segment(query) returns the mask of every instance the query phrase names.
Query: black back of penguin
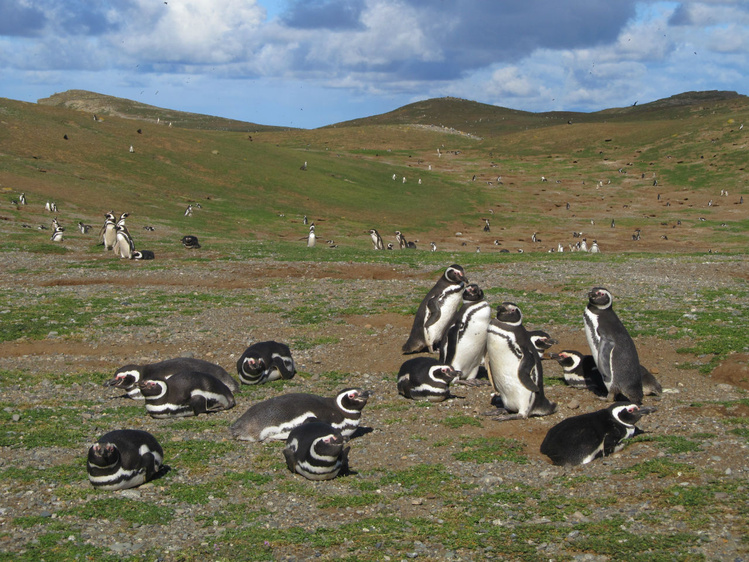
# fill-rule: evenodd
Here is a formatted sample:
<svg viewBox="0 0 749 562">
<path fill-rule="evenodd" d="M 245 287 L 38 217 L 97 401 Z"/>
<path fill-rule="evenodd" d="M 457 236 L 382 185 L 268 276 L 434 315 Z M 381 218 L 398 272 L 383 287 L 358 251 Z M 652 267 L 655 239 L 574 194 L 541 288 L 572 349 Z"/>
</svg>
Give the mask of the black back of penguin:
<svg viewBox="0 0 749 562">
<path fill-rule="evenodd" d="M 550 429 L 540 447 L 541 453 L 549 457 L 556 465 L 573 465 L 586 464 L 597 458 L 613 454 L 623 447 L 623 441 L 641 432 L 635 425 L 643 415 L 653 412 L 655 408 L 644 408 L 629 402 L 617 402 L 605 409 L 568 418 L 564 420 Z"/>
<path fill-rule="evenodd" d="M 257 342 L 248 347 L 237 362 L 237 370 L 240 380 L 244 384 L 257 384 L 282 379 L 291 379 L 296 373 L 295 364 L 289 348 L 286 344 L 273 341 Z"/>
<path fill-rule="evenodd" d="M 369 392 L 358 387 L 341 390 L 335 397 L 330 398 L 306 393 L 291 393 L 273 397 L 252 405 L 242 416 L 231 425 L 230 430 L 235 439 L 251 441 L 264 441 L 268 439 L 286 439 L 292 429 L 314 418 L 331 425 L 340 431 L 345 438 L 349 438 L 358 428 L 362 410 L 368 401 Z"/>
<path fill-rule="evenodd" d="M 344 441 L 343 434 L 329 424 L 315 420 L 307 422 L 292 429 L 289 433 L 283 453 L 290 471 L 311 480 L 328 480 L 334 478 L 342 471 L 347 471 L 347 460 L 349 448 L 344 448 Z"/>
<path fill-rule="evenodd" d="M 415 400 L 427 400 L 433 402 L 440 402 L 450 397 L 450 384 L 461 374 L 449 365 L 442 363 L 434 357 L 417 357 L 405 361 L 401 366 L 397 378 L 397 390 L 402 396 Z"/>
<path fill-rule="evenodd" d="M 150 480 L 160 471 L 163 464 L 163 450 L 155 438 L 150 434 L 141 430 L 126 429 L 112 431 L 102 436 L 88 451 L 87 470 L 90 483 L 97 488 L 108 490 L 126 489 L 140 485 Z"/>
<path fill-rule="evenodd" d="M 639 358 L 634 342 L 613 308 L 613 297 L 607 289 L 595 286 L 588 294 L 589 301 L 584 314 L 586 336 L 594 359 L 609 393 L 609 398 L 619 400 L 624 399 L 638 404 L 642 403 L 643 393 Z"/>
<path fill-rule="evenodd" d="M 233 394 L 223 382 L 206 373 L 190 371 L 183 371 L 173 375 L 165 381 L 147 379 L 137 384 L 146 400 L 146 410 L 153 418 L 184 417 L 230 409 L 236 404 Z"/>
<path fill-rule="evenodd" d="M 458 264 L 450 265 L 419 305 L 408 340 L 402 347 L 403 353 L 418 353 L 425 350 L 433 351 L 435 346 L 439 343 L 447 327 L 455 312 L 460 308 L 462 301 L 462 294 L 466 281 L 464 269 Z"/>
</svg>

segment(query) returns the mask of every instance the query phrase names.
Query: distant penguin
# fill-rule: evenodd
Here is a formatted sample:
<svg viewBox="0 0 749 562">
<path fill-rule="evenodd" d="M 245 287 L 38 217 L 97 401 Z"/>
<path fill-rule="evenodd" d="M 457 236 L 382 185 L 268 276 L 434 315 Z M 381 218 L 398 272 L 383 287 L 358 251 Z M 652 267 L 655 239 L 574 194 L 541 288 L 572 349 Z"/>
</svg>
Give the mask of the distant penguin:
<svg viewBox="0 0 749 562">
<path fill-rule="evenodd" d="M 126 489 L 138 486 L 154 478 L 161 470 L 163 463 L 163 452 L 162 448 L 153 436 L 145 431 L 132 429 L 110 431 L 103 436 L 88 450 L 87 470 L 90 483 L 96 488 L 104 490 L 117 490 Z"/>
<path fill-rule="evenodd" d="M 392 243 L 388 243 L 387 246 L 387 250 L 393 250 L 394 248 L 393 244 Z"/>
<path fill-rule="evenodd" d="M 447 268 L 444 273 L 422 301 L 417 310 L 409 338 L 402 348 L 403 353 L 418 353 L 425 350 L 433 352 L 443 336 L 453 316 L 462 305 L 462 296 L 466 281 L 464 270 L 460 265 L 454 264 Z"/>
<path fill-rule="evenodd" d="M 199 249 L 201 246 L 197 237 L 192 235 L 187 235 L 182 237 L 180 241 L 186 249 Z"/>
<path fill-rule="evenodd" d="M 522 313 L 514 303 L 506 302 L 497 307 L 497 314 L 488 327 L 486 365 L 490 381 L 501 399 L 503 407 L 499 409 L 499 415 L 493 417 L 499 421 L 518 419 L 525 419 L 531 416 L 544 416 L 556 412 L 556 405 L 544 396 L 542 363 L 537 350 L 534 346 L 527 331 L 522 323 Z"/>
<path fill-rule="evenodd" d="M 53 233 L 51 237 L 51 241 L 56 242 L 62 242 L 64 238 L 64 234 L 65 228 L 59 225 L 57 225 L 54 229 Z"/>
<path fill-rule="evenodd" d="M 315 227 L 314 223 L 312 223 L 309 228 L 309 232 L 307 238 L 307 247 L 311 248 L 315 246 L 316 242 Z"/>
<path fill-rule="evenodd" d="M 613 296 L 606 288 L 594 287 L 588 294 L 588 304 L 584 313 L 584 320 L 586 337 L 597 367 L 601 374 L 611 400 L 625 399 L 636 404 L 641 404 L 643 396 L 642 378 L 638 354 L 634 342 L 613 308 Z"/>
<path fill-rule="evenodd" d="M 490 232 L 490 223 L 489 219 L 483 219 L 485 220 L 485 224 L 483 230 L 485 232 Z"/>
<path fill-rule="evenodd" d="M 155 256 L 154 252 L 149 250 L 144 250 L 140 251 L 134 251 L 131 259 L 138 260 L 154 260 Z"/>
<path fill-rule="evenodd" d="M 461 373 L 461 380 L 472 380 L 476 378 L 486 351 L 487 333 L 492 314 L 492 308 L 484 298 L 484 293 L 477 284 L 470 284 L 465 287 L 462 296 L 462 306 L 454 315 L 442 338 L 440 346 L 440 361 L 451 366 Z"/>
<path fill-rule="evenodd" d="M 209 374 L 220 380 L 233 392 L 237 391 L 240 387 L 239 383 L 221 366 L 204 360 L 184 357 L 178 357 L 154 363 L 140 365 L 128 364 L 118 369 L 115 373 L 113 378 L 105 382 L 104 386 L 117 388 L 126 391 L 129 397 L 135 399 L 144 399 L 136 383 L 149 379 L 166 380 L 177 372 L 188 371 L 195 371 Z"/>
<path fill-rule="evenodd" d="M 211 413 L 234 408 L 235 400 L 231 390 L 222 382 L 211 375 L 205 373 L 192 371 L 183 371 L 173 375 L 166 380 L 147 379 L 138 383 L 138 387 L 145 400 L 146 411 L 151 417 L 159 419 L 163 418 L 196 416 L 202 413 Z"/>
<path fill-rule="evenodd" d="M 92 228 L 92 226 L 81 222 L 79 222 L 78 225 L 79 231 L 83 234 L 87 234 Z"/>
<path fill-rule="evenodd" d="M 112 250 L 116 241 L 116 217 L 111 211 L 105 215 L 105 222 L 101 229 L 100 228 L 99 237 L 100 243 L 104 245 L 105 250 Z"/>
<path fill-rule="evenodd" d="M 555 465 L 577 465 L 586 464 L 597 458 L 610 455 L 622 449 L 624 440 L 643 432 L 635 426 L 642 416 L 654 412 L 656 408 L 645 408 L 629 402 L 617 402 L 605 409 L 568 418 L 554 426 L 549 430 L 540 447 L 541 453 L 549 457 Z"/>
<path fill-rule="evenodd" d="M 450 397 L 450 384 L 460 376 L 460 372 L 436 359 L 431 357 L 416 357 L 405 361 L 401 366 L 397 378 L 397 388 L 400 395 L 413 400 L 426 400 L 432 402 L 441 402 Z"/>
<path fill-rule="evenodd" d="M 437 251 L 437 247 L 434 241 L 430 243 L 431 249 L 432 253 L 433 252 Z"/>
<path fill-rule="evenodd" d="M 189 204 L 187 208 L 185 210 L 183 216 L 192 216 L 193 214 L 193 208 L 192 204 Z"/>
<path fill-rule="evenodd" d="M 417 247 L 415 241 L 408 241 L 406 244 L 406 249 L 417 249 Z"/>
<path fill-rule="evenodd" d="M 291 430 L 314 418 L 318 421 L 328 423 L 340 431 L 344 438 L 350 438 L 359 426 L 362 409 L 366 406 L 370 392 L 359 388 L 350 388 L 340 391 L 334 398 L 302 393 L 290 393 L 276 396 L 254 404 L 237 420 L 231 425 L 230 430 L 235 439 L 250 441 L 264 441 L 268 439 L 282 440 L 287 439 Z"/>
<path fill-rule="evenodd" d="M 304 215 L 303 218 L 303 223 L 304 225 L 308 225 L 308 219 L 307 215 Z"/>
<path fill-rule="evenodd" d="M 21 193 L 19 197 L 19 201 L 21 205 L 26 205 L 27 203 L 27 201 L 25 193 Z"/>
<path fill-rule="evenodd" d="M 384 248 L 383 241 L 381 237 L 376 229 L 371 229 L 367 232 L 369 232 L 375 250 L 383 250 Z"/>
<path fill-rule="evenodd" d="M 283 453 L 289 470 L 311 480 L 327 480 L 335 478 L 339 473 L 347 471 L 349 446 L 344 448 L 344 439 L 341 432 L 327 423 L 316 421 L 310 421 L 292 429 L 289 433 Z"/>
<path fill-rule="evenodd" d="M 113 248 L 114 253 L 119 257 L 125 259 L 132 259 L 134 250 L 134 245 L 133 241 L 124 225 L 117 224 L 116 229 L 116 241 Z"/>
<path fill-rule="evenodd" d="M 283 379 L 292 379 L 296 373 L 295 365 L 289 347 L 285 344 L 273 341 L 255 342 L 246 349 L 237 362 L 237 370 L 240 381 L 245 384 L 256 384 Z"/>
<path fill-rule="evenodd" d="M 590 248 L 589 252 L 592 253 L 600 253 L 600 249 L 598 244 L 596 240 L 594 240 Z"/>
<path fill-rule="evenodd" d="M 395 231 L 396 239 L 400 248 L 401 249 L 405 249 L 407 244 L 407 242 L 405 236 L 400 232 L 402 231 Z"/>
</svg>

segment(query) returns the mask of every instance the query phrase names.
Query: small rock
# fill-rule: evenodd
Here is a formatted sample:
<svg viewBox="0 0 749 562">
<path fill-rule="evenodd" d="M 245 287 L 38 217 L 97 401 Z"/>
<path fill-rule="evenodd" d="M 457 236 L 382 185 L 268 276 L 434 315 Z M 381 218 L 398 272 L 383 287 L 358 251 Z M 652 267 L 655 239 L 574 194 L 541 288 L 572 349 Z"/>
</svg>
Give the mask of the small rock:
<svg viewBox="0 0 749 562">
<path fill-rule="evenodd" d="M 574 400 L 569 401 L 567 405 L 568 408 L 572 410 L 579 409 L 580 405 L 579 401 L 576 399 L 572 399 Z"/>
</svg>

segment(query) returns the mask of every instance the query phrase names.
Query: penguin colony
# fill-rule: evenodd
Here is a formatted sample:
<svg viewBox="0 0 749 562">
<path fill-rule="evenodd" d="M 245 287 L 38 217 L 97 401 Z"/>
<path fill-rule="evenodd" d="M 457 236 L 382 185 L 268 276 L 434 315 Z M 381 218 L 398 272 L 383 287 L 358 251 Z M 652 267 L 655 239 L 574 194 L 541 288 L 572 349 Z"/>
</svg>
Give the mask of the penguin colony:
<svg viewBox="0 0 749 562">
<path fill-rule="evenodd" d="M 459 384 L 478 386 L 489 383 L 495 394 L 488 400 L 497 408 L 485 414 L 498 421 L 520 420 L 553 414 L 558 407 L 544 396 L 543 357 L 557 341 L 543 330 L 526 330 L 520 306 L 508 301 L 497 304 L 494 315 L 479 284 L 470 283 L 462 266 L 455 264 L 448 266 L 418 307 L 409 336 L 402 348 L 404 354 L 439 353 L 439 357 L 419 356 L 404 360 L 394 382 L 398 393 L 407 399 L 438 403 L 454 398 L 450 387 Z M 591 355 L 569 349 L 549 356 L 563 367 L 565 380 L 571 387 L 584 389 L 616 402 L 599 411 L 568 418 L 550 429 L 540 449 L 556 465 L 585 464 L 623 449 L 624 442 L 641 431 L 634 425 L 645 415 L 657 410 L 641 405 L 644 395 L 660 395 L 661 387 L 649 371 L 640 364 L 635 345 L 613 307 L 613 294 L 602 286 L 590 290 L 583 318 Z M 289 471 L 310 480 L 328 480 L 347 473 L 350 448 L 345 445 L 355 436 L 371 393 L 361 388 L 345 388 L 331 397 L 299 392 L 280 394 L 253 404 L 227 428 L 234 439 L 250 442 L 285 440 L 282 453 Z M 289 345 L 271 340 L 251 344 L 235 363 L 239 382 L 220 366 L 200 359 L 176 358 L 150 364 L 122 366 L 104 386 L 124 391 L 123 397 L 144 401 L 145 413 L 158 420 L 208 415 L 235 407 L 234 393 L 247 386 L 292 379 L 297 372 Z M 105 490 L 118 490 L 142 484 L 164 473 L 164 452 L 153 436 L 141 430 L 117 429 L 105 434 L 89 449 L 87 469 L 92 486 Z M 488 381 L 481 380 L 482 364 Z M 114 222 L 111 213 L 106 222 Z"/>
</svg>

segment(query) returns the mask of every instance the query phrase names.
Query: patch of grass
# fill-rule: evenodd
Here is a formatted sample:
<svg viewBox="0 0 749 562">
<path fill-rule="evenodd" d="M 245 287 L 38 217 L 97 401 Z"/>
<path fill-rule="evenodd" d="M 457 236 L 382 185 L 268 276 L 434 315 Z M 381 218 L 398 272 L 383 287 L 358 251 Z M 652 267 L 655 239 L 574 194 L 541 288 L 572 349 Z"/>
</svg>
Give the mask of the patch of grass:
<svg viewBox="0 0 749 562">
<path fill-rule="evenodd" d="M 299 350 L 299 351 L 311 349 L 317 346 L 335 344 L 339 342 L 340 338 L 333 336 L 321 336 L 314 338 L 298 338 L 294 340 L 292 346 L 294 350 Z"/>
<path fill-rule="evenodd" d="M 655 476 L 659 478 L 672 477 L 694 474 L 696 470 L 689 465 L 681 463 L 677 463 L 664 458 L 654 458 L 634 465 L 628 468 L 616 469 L 611 472 L 621 474 L 634 474 L 634 477 L 640 479 Z"/>
<path fill-rule="evenodd" d="M 460 415 L 448 416 L 441 420 L 441 423 L 446 426 L 453 429 L 457 429 L 464 426 L 469 426 L 482 427 L 482 423 L 477 418 L 470 416 L 459 414 Z"/>
<path fill-rule="evenodd" d="M 321 509 L 336 508 L 336 509 L 355 508 L 376 504 L 382 501 L 382 496 L 376 493 L 348 494 L 339 496 L 329 496 L 321 499 L 317 506 Z"/>
<path fill-rule="evenodd" d="M 92 500 L 83 505 L 74 507 L 64 512 L 84 519 L 93 519 L 106 520 L 121 519 L 129 523 L 135 523 L 143 525 L 166 525 L 174 518 L 174 511 L 171 507 L 161 506 L 148 502 L 116 497 L 112 497 L 110 492 L 101 492 L 108 496 Z"/>
<path fill-rule="evenodd" d="M 170 441 L 161 435 L 156 437 L 161 442 L 166 449 L 168 443 L 168 453 L 166 453 L 165 464 L 171 464 L 178 465 L 181 470 L 188 469 L 194 472 L 200 473 L 207 471 L 212 461 L 224 455 L 233 449 L 236 445 L 230 442 L 220 442 L 195 439 L 188 441 Z"/>
<path fill-rule="evenodd" d="M 16 408 L 12 412 L 0 411 L 0 420 L 2 424 L 0 431 L 0 446 L 29 448 L 48 447 L 56 446 L 61 447 L 74 447 L 86 442 L 90 431 L 81 420 L 81 411 L 77 408 L 53 408 L 38 406 L 24 409 Z M 20 415 L 20 419 L 16 421 L 11 421 L 14 414 Z"/>
<path fill-rule="evenodd" d="M 87 479 L 85 459 L 81 458 L 78 462 L 65 465 L 57 465 L 47 468 L 26 467 L 22 468 L 14 467 L 8 467 L 0 472 L 0 480 L 10 479 L 25 484 L 37 483 L 54 484 L 58 485 Z"/>
<path fill-rule="evenodd" d="M 219 498 L 227 498 L 227 492 L 220 488 L 223 487 L 215 482 L 210 482 L 202 484 L 192 483 L 186 484 L 173 482 L 167 487 L 166 492 L 177 501 L 199 505 L 208 504 L 212 499 Z"/>
<path fill-rule="evenodd" d="M 672 435 L 659 435 L 643 434 L 631 440 L 630 443 L 641 442 L 651 442 L 661 444 L 670 454 L 678 454 L 682 453 L 700 451 L 701 447 L 699 443 L 690 440 L 682 436 Z"/>
<path fill-rule="evenodd" d="M 422 464 L 397 471 L 390 471 L 380 478 L 381 486 L 394 485 L 402 490 L 401 494 L 415 496 L 431 494 L 455 494 L 455 489 L 447 490 L 448 484 L 454 480 L 453 475 L 448 472 L 442 464 Z"/>
<path fill-rule="evenodd" d="M 506 461 L 521 464 L 526 464 L 529 460 L 523 453 L 526 445 L 516 440 L 499 437 L 482 437 L 470 440 L 465 443 L 461 452 L 454 453 L 453 457 L 460 461 L 480 463 L 486 463 Z"/>
</svg>

